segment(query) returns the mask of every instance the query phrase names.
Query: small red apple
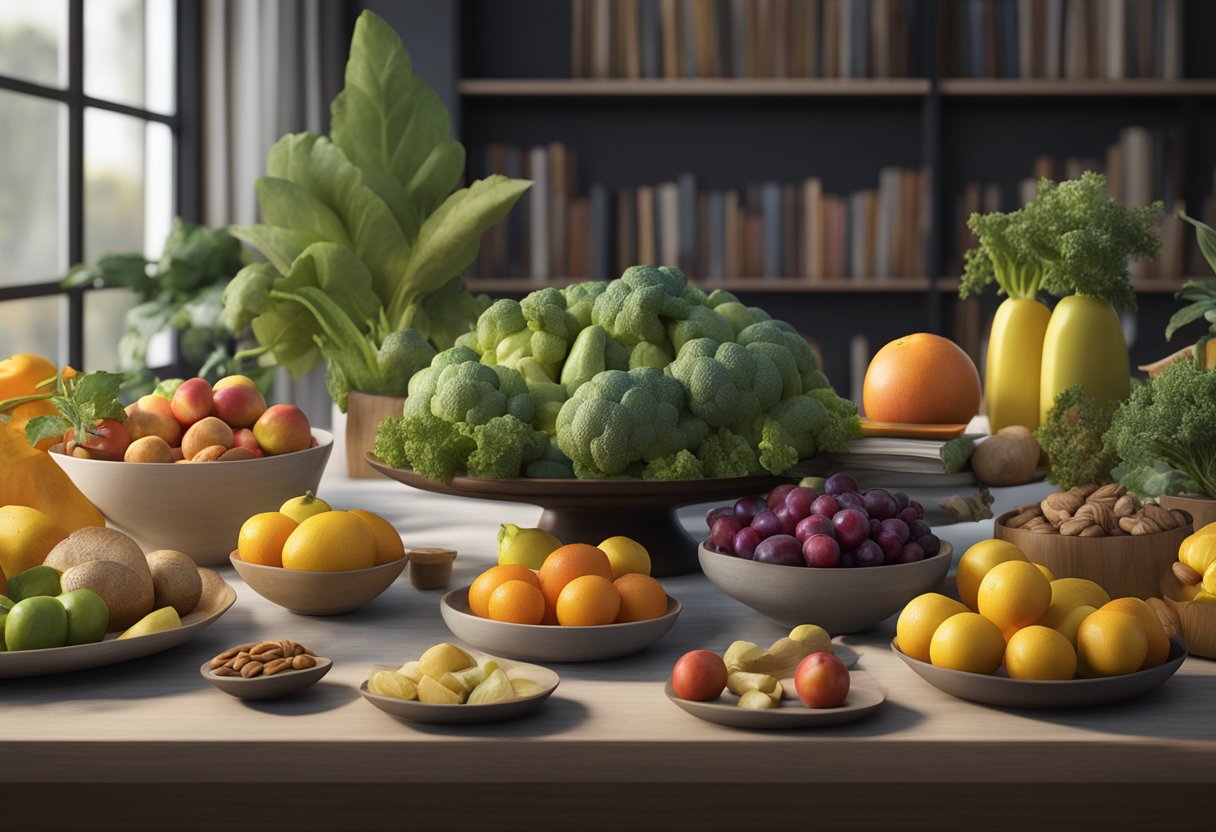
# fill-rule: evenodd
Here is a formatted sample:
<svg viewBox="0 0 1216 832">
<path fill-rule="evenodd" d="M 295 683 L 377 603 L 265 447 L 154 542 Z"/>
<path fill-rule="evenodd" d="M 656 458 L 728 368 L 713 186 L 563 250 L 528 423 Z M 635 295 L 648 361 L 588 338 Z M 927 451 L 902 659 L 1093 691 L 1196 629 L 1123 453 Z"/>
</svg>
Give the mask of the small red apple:
<svg viewBox="0 0 1216 832">
<path fill-rule="evenodd" d="M 83 442 L 76 442 L 75 430 L 68 430 L 64 438 L 65 451 L 73 456 L 91 459 L 114 461 L 122 461 L 131 439 L 123 423 L 113 419 L 101 419 L 94 425 L 93 430 L 98 436 L 88 435 Z"/>
<path fill-rule="evenodd" d="M 800 662 L 795 672 L 795 688 L 804 705 L 811 708 L 832 708 L 841 705 L 846 699 L 850 685 L 850 676 L 848 670 L 840 659 L 828 652 L 816 652 L 809 655 Z"/>
<path fill-rule="evenodd" d="M 260 391 L 255 387 L 250 387 L 238 384 L 232 384 L 213 391 L 213 402 L 215 415 L 234 429 L 251 427 L 266 410 L 266 403 Z"/>
<path fill-rule="evenodd" d="M 213 410 L 212 390 L 208 382 L 201 378 L 191 378 L 182 383 L 175 392 L 171 401 L 171 408 L 173 415 L 183 428 L 188 428 L 197 422 L 211 415 Z"/>
<path fill-rule="evenodd" d="M 676 695 L 683 699 L 698 701 L 709 701 L 717 698 L 725 687 L 728 679 L 728 671 L 722 658 L 713 652 L 705 650 L 695 650 L 687 653 L 676 662 L 672 674 L 672 685 Z"/>
<path fill-rule="evenodd" d="M 312 439 L 311 428 L 308 419 L 299 407 L 289 404 L 276 404 L 266 409 L 253 425 L 252 431 L 257 443 L 266 455 L 276 455 L 303 450 L 309 448 Z"/>
</svg>

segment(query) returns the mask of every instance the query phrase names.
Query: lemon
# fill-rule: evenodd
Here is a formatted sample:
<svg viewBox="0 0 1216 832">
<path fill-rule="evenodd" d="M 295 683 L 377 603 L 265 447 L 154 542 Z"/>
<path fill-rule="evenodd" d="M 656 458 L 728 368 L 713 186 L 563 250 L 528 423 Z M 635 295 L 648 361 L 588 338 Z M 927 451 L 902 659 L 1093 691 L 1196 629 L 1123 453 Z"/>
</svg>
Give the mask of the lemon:
<svg viewBox="0 0 1216 832">
<path fill-rule="evenodd" d="M 364 521 L 346 511 L 327 511 L 305 519 L 287 538 L 282 548 L 282 564 L 285 568 L 307 571 L 335 572 L 370 568 L 376 564 L 376 543 L 372 532 Z"/>
<path fill-rule="evenodd" d="M 623 536 L 614 536 L 603 541 L 597 547 L 607 555 L 611 566 L 614 580 L 628 573 L 636 573 L 649 576 L 651 571 L 651 562 L 649 554 L 644 546 L 630 538 Z"/>
<path fill-rule="evenodd" d="M 906 605 L 898 618 L 896 639 L 900 650 L 906 655 L 924 662 L 930 662 L 930 644 L 935 631 L 948 618 L 959 613 L 969 611 L 962 603 L 939 593 L 925 593 L 915 598 Z"/>
<path fill-rule="evenodd" d="M 12 578 L 33 567 L 41 564 L 51 549 L 68 536 L 67 530 L 50 516 L 37 509 L 21 505 L 7 505 L 0 508 L 0 569 L 7 578 Z"/>
<path fill-rule="evenodd" d="M 1077 658 L 1073 646 L 1066 637 L 1057 631 L 1040 625 L 1034 625 L 1018 630 L 1009 640 L 1005 651 L 1004 664 L 1008 677 L 1016 679 L 1041 680 L 1070 680 L 1076 675 Z"/>
<path fill-rule="evenodd" d="M 405 556 L 404 545 L 400 535 L 392 524 L 383 517 L 372 512 L 359 509 L 353 509 L 348 512 L 364 522 L 372 533 L 376 544 L 376 564 L 380 565 L 395 561 Z"/>
<path fill-rule="evenodd" d="M 549 554 L 562 546 L 561 542 L 549 532 L 538 528 L 523 528 L 513 524 L 501 524 L 498 536 L 499 550 L 498 565 L 517 564 L 538 571 Z"/>
<path fill-rule="evenodd" d="M 1144 663 L 1149 648 L 1144 627 L 1138 619 L 1130 614 L 1112 610 L 1098 610 L 1085 618 L 1078 627 L 1077 640 L 1078 668 L 1081 676 L 1114 676 L 1138 671 Z"/>
<path fill-rule="evenodd" d="M 283 504 L 278 513 L 289 516 L 298 523 L 302 522 L 309 517 L 332 510 L 330 505 L 325 501 L 317 498 L 310 489 L 304 495 L 290 499 Z"/>
<path fill-rule="evenodd" d="M 1202 575 L 1212 563 L 1216 563 L 1216 523 L 1206 525 L 1183 540 L 1179 547 L 1178 560 L 1187 565 Z"/>
<path fill-rule="evenodd" d="M 999 628 L 990 621 L 977 613 L 963 612 L 947 618 L 934 632 L 930 645 L 931 662 L 935 666 L 967 672 L 993 674 L 1001 665 L 1005 650 L 1005 640 Z"/>
<path fill-rule="evenodd" d="M 1070 610 L 1059 622 L 1052 624 L 1046 624 L 1046 615 L 1043 621 L 1043 626 L 1048 626 L 1064 635 L 1075 648 L 1077 644 L 1077 634 L 1080 624 L 1092 613 L 1098 611 L 1095 607 L 1083 604 Z"/>
<path fill-rule="evenodd" d="M 1021 561 L 1009 561 L 995 566 L 985 575 L 978 590 L 977 605 L 979 613 L 1003 630 L 1023 628 L 1038 623 L 1048 609 L 1051 599 L 1051 584 L 1033 564 Z"/>
<path fill-rule="evenodd" d="M 1056 580 L 1056 577 L 1051 571 L 1048 567 L 1042 564 L 1035 564 L 1036 568 L 1040 570 L 1049 582 Z"/>
<path fill-rule="evenodd" d="M 977 597 L 980 584 L 986 574 L 997 564 L 1013 560 L 1026 561 L 1026 556 L 1017 546 L 1006 541 L 991 539 L 981 541 L 970 547 L 960 560 L 957 571 L 957 588 L 961 601 L 972 610 L 977 610 Z"/>
<path fill-rule="evenodd" d="M 1091 580 L 1077 578 L 1059 578 L 1051 582 L 1051 602 L 1047 611 L 1039 623 L 1055 629 L 1077 607 L 1086 606 L 1098 609 L 1111 600 L 1103 588 Z M 1076 627 L 1074 623 L 1072 628 L 1074 635 Z"/>
</svg>

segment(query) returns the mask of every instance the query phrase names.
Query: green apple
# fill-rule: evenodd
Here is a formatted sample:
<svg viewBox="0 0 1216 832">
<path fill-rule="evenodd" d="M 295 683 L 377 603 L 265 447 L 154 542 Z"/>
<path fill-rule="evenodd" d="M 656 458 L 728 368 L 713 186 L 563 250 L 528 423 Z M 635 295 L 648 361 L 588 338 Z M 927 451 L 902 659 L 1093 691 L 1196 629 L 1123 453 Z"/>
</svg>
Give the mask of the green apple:
<svg viewBox="0 0 1216 832">
<path fill-rule="evenodd" d="M 4 635 L 7 648 L 11 651 L 60 647 L 66 645 L 68 633 L 68 615 L 63 605 L 56 597 L 36 596 L 19 601 L 8 614 Z"/>
<path fill-rule="evenodd" d="M 109 622 L 109 613 L 107 605 L 101 597 L 91 590 L 82 588 L 57 596 L 67 613 L 68 631 L 66 645 L 75 645 L 99 642 L 104 638 Z"/>
<path fill-rule="evenodd" d="M 7 651 L 4 634 L 7 618 L 9 610 L 14 606 L 14 602 L 8 597 L 4 595 L 0 595 L 0 652 Z"/>
<path fill-rule="evenodd" d="M 38 596 L 58 596 L 62 591 L 60 580 L 62 574 L 57 570 L 48 566 L 36 566 L 22 572 L 9 581 L 9 590 L 14 601 L 19 602 L 26 599 Z"/>
</svg>

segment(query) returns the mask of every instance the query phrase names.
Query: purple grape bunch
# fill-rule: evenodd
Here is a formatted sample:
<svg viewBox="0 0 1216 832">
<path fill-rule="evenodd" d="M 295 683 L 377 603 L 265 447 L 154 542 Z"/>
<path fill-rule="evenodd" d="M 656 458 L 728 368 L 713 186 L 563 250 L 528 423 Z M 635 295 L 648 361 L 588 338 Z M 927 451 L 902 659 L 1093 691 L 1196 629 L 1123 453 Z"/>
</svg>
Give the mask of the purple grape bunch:
<svg viewBox="0 0 1216 832">
<path fill-rule="evenodd" d="M 826 479 L 823 494 L 810 487 L 786 484 L 774 488 L 767 497 L 752 496 L 741 498 L 732 505 L 714 508 L 707 513 L 711 547 L 720 552 L 766 563 L 819 568 L 856 568 L 915 562 L 939 554 L 941 542 L 924 520 L 924 508 L 905 494 L 876 488 L 861 492 L 854 477 L 839 472 Z"/>
</svg>

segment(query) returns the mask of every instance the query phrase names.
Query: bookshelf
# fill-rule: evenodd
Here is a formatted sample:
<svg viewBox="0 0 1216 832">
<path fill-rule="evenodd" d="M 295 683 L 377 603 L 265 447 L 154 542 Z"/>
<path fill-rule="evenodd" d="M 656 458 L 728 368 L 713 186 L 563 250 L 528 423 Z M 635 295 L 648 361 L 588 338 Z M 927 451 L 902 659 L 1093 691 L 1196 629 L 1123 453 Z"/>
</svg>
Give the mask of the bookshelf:
<svg viewBox="0 0 1216 832">
<path fill-rule="evenodd" d="M 680 78 L 574 77 L 572 65 L 573 0 L 465 0 L 450 4 L 406 0 L 374 4 L 402 33 L 413 52 L 416 42 L 442 54 L 428 78 L 452 109 L 455 127 L 472 158 L 490 142 L 522 146 L 562 142 L 577 151 L 581 184 L 601 182 L 611 189 L 648 186 L 691 170 L 708 189 L 738 188 L 750 181 L 800 182 L 806 177 L 822 177 L 824 190 L 845 194 L 875 185 L 881 167 L 927 168 L 932 180 L 928 204 L 928 248 L 923 275 L 885 280 L 856 277 L 729 277 L 699 284 L 732 291 L 790 321 L 819 340 L 831 382 L 842 393 L 855 389 L 857 368 L 851 366 L 853 334 L 865 335 L 870 350 L 908 331 L 934 331 L 957 339 L 978 358 L 983 334 L 1000 299 L 994 293 L 964 302 L 957 299 L 957 204 L 968 181 L 1000 184 L 1010 211 L 1021 180 L 1033 173 L 1036 156 L 1102 158 L 1126 125 L 1178 130 L 1186 135 L 1184 199 L 1193 215 L 1213 193 L 1216 148 L 1216 52 L 1205 42 L 1216 27 L 1216 1 L 1183 0 L 1179 77 L 1125 78 L 961 77 L 954 70 L 960 0 L 910 0 L 916 18 L 911 28 L 911 77 L 724 77 Z M 1173 350 L 1163 340 L 1164 323 L 1178 306 L 1173 296 L 1185 278 L 1136 280 L 1140 303 L 1132 349 L 1132 364 L 1146 363 Z M 518 297 L 543 285 L 565 285 L 573 278 L 555 277 L 543 282 L 516 270 L 504 277 L 472 278 L 474 291 Z M 1190 252 L 1180 274 L 1203 276 L 1207 267 Z M 830 0 L 761 0 L 772 5 L 807 3 L 826 7 Z M 975 5 L 999 8 L 1025 0 L 985 0 Z"/>
</svg>

